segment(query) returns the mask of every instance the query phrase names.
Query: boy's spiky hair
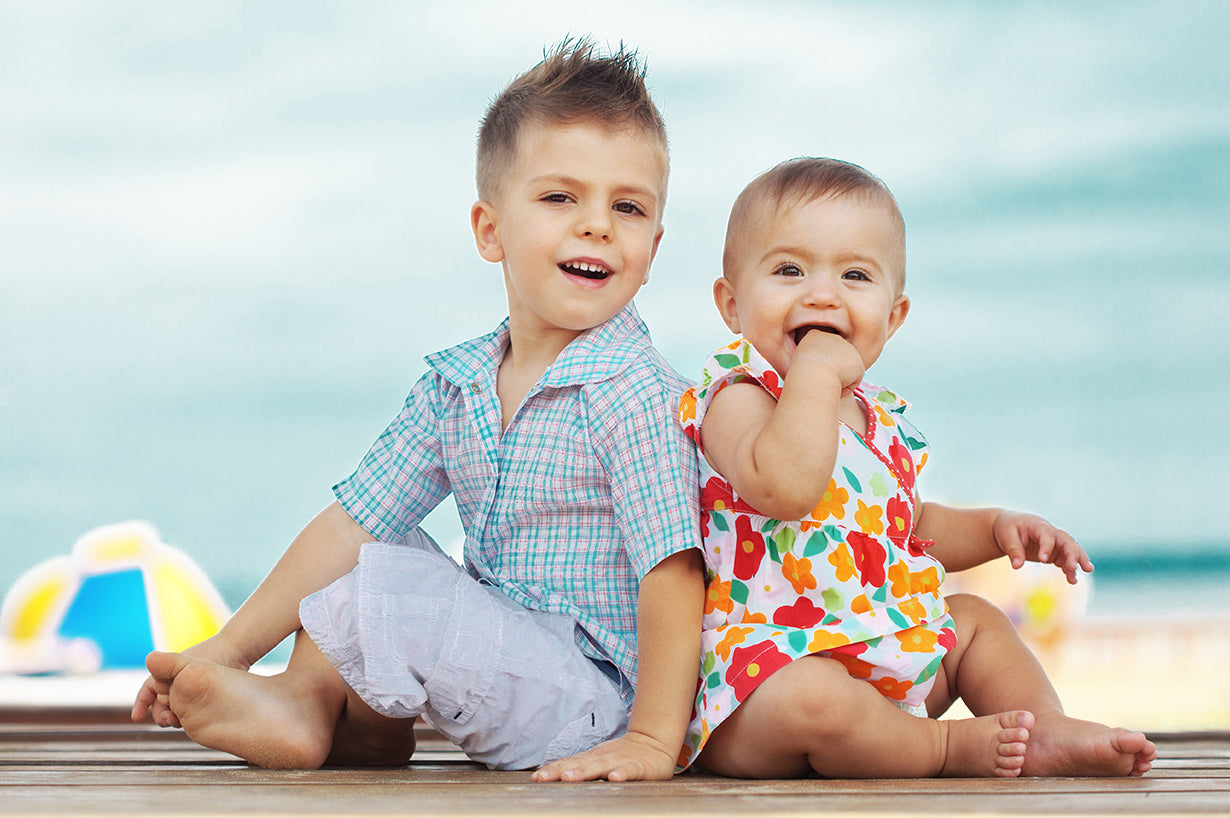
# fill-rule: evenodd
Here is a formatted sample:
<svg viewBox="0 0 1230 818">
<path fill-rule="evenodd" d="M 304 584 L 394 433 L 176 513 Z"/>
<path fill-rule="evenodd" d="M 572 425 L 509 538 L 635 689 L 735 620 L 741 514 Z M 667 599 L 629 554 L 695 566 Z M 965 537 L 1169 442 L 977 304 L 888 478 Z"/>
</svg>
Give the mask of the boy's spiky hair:
<svg viewBox="0 0 1230 818">
<path fill-rule="evenodd" d="M 884 182 L 861 166 L 845 161 L 827 158 L 799 157 L 784 161 L 753 179 L 744 189 L 733 205 L 728 224 L 723 259 L 723 269 L 729 272 L 741 252 L 741 240 L 751 219 L 764 207 L 774 211 L 786 206 L 848 195 L 853 195 L 882 200 L 889 205 L 900 227 L 903 248 L 905 231 L 904 221 L 893 195 Z"/>
<path fill-rule="evenodd" d="M 530 123 L 566 124 L 588 122 L 615 130 L 629 128 L 639 130 L 660 142 L 665 160 L 667 155 L 667 140 L 664 122 L 644 83 L 645 70 L 634 51 L 621 44 L 618 51 L 609 55 L 601 55 L 593 42 L 585 38 L 568 38 L 544 54 L 544 60 L 511 82 L 489 106 L 481 124 L 478 140 L 476 178 L 479 197 L 487 201 L 495 196 L 515 159 L 522 130 Z"/>
</svg>

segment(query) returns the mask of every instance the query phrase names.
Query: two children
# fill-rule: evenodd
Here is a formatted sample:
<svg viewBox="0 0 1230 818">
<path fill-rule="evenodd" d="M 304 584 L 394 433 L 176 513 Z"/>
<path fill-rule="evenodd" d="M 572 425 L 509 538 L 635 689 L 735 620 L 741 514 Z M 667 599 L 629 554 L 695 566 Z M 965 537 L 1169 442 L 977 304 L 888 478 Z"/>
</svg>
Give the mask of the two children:
<svg viewBox="0 0 1230 818">
<path fill-rule="evenodd" d="M 887 190 L 860 182 L 844 188 L 749 187 L 732 216 L 724 278 L 714 287 L 720 311 L 744 340 L 716 356 L 701 392 L 684 401 L 685 419 L 705 455 L 704 526 L 712 581 L 705 587 L 696 527 L 696 453 L 674 420 L 676 401 L 688 386 L 656 353 L 632 305 L 661 239 L 668 164 L 665 130 L 632 54 L 599 57 L 583 42 L 564 44 L 492 102 L 480 131 L 473 231 L 480 255 L 503 268 L 510 315 L 493 333 L 428 357 L 429 371 L 330 505 L 301 532 L 269 575 L 217 636 L 182 654 L 153 653 L 132 716 L 181 727 L 195 740 L 267 767 L 405 763 L 414 753 L 413 720 L 422 715 L 475 759 L 501 769 L 539 767 L 536 780 L 670 778 L 677 759 L 730 775 L 1143 774 L 1155 754 L 1144 735 L 1066 719 L 1041 670 L 999 612 L 972 598 L 953 597 L 951 619 L 937 590 L 943 573 L 999 555 L 1056 562 L 1072 577 L 1089 562 L 1072 540 L 1035 517 L 919 506 L 912 485 L 923 438 L 902 417 L 903 401 L 859 381 L 905 316 L 903 226 Z M 417 524 L 452 491 L 467 534 L 464 571 L 443 555 Z M 272 678 L 247 673 L 249 666 L 293 632 L 297 641 L 286 671 Z M 937 716 L 959 694 L 981 718 L 941 723 L 905 713 L 888 700 Z M 704 605 L 704 664 L 696 697 Z"/>
<path fill-rule="evenodd" d="M 995 509 L 960 510 L 918 500 L 914 479 L 927 458 L 925 441 L 905 416 L 906 402 L 862 378 L 906 317 L 904 223 L 885 185 L 860 167 L 832 160 L 800 159 L 783 163 L 750 183 L 733 206 L 715 302 L 728 327 L 743 338 L 716 351 L 704 368 L 701 383 L 681 400 L 679 418 L 701 451 L 702 525 L 708 574 L 700 691 L 681 762 L 739 777 L 791 777 L 814 772 L 828 777 L 1079 775 L 1141 775 L 1157 755 L 1143 734 L 1067 718 L 1045 674 L 1002 614 L 977 598 L 953 596 L 950 613 L 939 591 L 945 570 L 960 570 L 1006 554 L 1017 568 L 1026 560 L 1054 563 L 1075 583 L 1078 570 L 1093 570 L 1087 556 L 1069 535 L 1038 517 Z M 976 719 L 936 721 L 957 695 L 965 699 Z"/>
<path fill-rule="evenodd" d="M 510 85 L 491 105 L 480 129 L 477 164 L 479 196 L 470 217 L 479 254 L 502 267 L 510 316 L 494 332 L 427 358 L 430 368 L 352 476 L 335 487 L 336 500 L 302 531 L 266 579 L 217 636 L 183 654 L 154 653 L 132 716 L 183 727 L 192 739 L 268 768 L 313 768 L 325 764 L 402 764 L 414 751 L 413 722 L 420 714 L 477 760 L 498 768 L 529 769 L 585 750 L 585 777 L 670 778 L 682 742 L 694 687 L 704 581 L 696 525 L 695 451 L 673 419 L 678 396 L 687 386 L 655 349 L 631 302 L 647 278 L 661 235 L 669 165 L 665 130 L 633 53 L 598 56 L 588 42 L 568 42 Z M 467 534 L 462 571 L 416 526 L 451 491 Z M 292 631 L 298 634 L 286 672 L 268 679 L 245 671 Z"/>
</svg>

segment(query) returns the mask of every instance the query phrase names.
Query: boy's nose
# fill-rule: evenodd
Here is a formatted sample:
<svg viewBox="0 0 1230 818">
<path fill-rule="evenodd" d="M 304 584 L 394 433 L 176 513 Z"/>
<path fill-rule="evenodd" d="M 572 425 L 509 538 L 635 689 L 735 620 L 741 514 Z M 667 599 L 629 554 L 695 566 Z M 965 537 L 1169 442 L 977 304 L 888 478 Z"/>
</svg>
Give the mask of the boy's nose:
<svg viewBox="0 0 1230 818">
<path fill-rule="evenodd" d="M 610 214 L 606 208 L 600 208 L 585 208 L 580 212 L 576 227 L 578 234 L 586 238 L 598 238 L 604 241 L 610 240 L 612 231 Z"/>
</svg>

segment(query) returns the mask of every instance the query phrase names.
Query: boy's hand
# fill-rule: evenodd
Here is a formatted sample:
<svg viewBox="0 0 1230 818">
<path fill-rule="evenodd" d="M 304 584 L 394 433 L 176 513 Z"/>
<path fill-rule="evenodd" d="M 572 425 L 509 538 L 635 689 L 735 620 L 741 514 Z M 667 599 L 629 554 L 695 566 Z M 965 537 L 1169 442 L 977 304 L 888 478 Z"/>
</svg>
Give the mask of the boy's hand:
<svg viewBox="0 0 1230 818">
<path fill-rule="evenodd" d="M 604 778 L 613 782 L 640 780 L 670 780 L 674 774 L 676 759 L 662 744 L 645 735 L 631 732 L 618 738 L 608 741 L 580 754 L 546 764 L 532 774 L 533 780 L 541 782 L 561 781 L 574 782 Z"/>
<path fill-rule="evenodd" d="M 860 383 L 865 373 L 865 366 L 857 350 L 847 341 L 839 335 L 817 329 L 811 329 L 799 340 L 797 353 L 800 358 L 818 360 L 832 368 L 841 384 L 843 397 Z M 793 361 L 790 370 L 795 368 Z"/>
<path fill-rule="evenodd" d="M 1003 511 L 997 517 L 993 526 L 994 537 L 1002 552 L 1009 557 L 1013 568 L 1021 568 L 1026 561 L 1053 564 L 1063 570 L 1070 584 L 1077 583 L 1078 569 L 1087 573 L 1092 572 L 1093 566 L 1085 551 L 1066 531 L 1057 528 L 1041 517 L 1017 512 Z"/>
<path fill-rule="evenodd" d="M 132 722 L 141 722 L 147 713 L 151 714 L 155 724 L 162 727 L 181 727 L 179 720 L 169 707 L 169 686 L 150 675 L 146 678 L 137 694 L 131 713 Z M 215 636 L 181 652 L 187 655 L 204 658 L 222 665 L 248 670 L 248 665 L 237 658 L 220 636 Z"/>
</svg>

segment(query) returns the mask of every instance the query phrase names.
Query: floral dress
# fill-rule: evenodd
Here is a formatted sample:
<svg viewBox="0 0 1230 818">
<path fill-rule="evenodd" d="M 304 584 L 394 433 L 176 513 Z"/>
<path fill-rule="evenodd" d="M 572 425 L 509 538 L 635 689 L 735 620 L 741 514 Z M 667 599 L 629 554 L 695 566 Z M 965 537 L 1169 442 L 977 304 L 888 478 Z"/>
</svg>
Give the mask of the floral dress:
<svg viewBox="0 0 1230 818">
<path fill-rule="evenodd" d="M 867 680 L 904 710 L 925 716 L 923 703 L 943 656 L 956 642 L 952 621 L 939 591 L 945 569 L 924 550 L 931 544 L 913 537 L 916 471 L 926 462 L 926 442 L 903 415 L 908 404 L 893 393 L 863 381 L 854 391 L 868 417 L 865 437 L 842 423 L 835 471 L 819 504 L 802 520 L 783 521 L 766 517 L 740 498 L 704 458 L 700 432 L 708 404 L 723 387 L 753 380 L 779 399 L 783 380 L 748 342 L 741 339 L 717 351 L 704 366 L 701 383 L 682 396 L 679 412 L 681 424 L 700 449 L 702 534 L 704 541 L 707 581 L 702 640 L 702 662 L 693 719 L 678 763 L 685 768 L 696 758 L 712 731 L 767 677 L 797 658 L 818 653 L 840 660 L 852 676 Z"/>
</svg>

